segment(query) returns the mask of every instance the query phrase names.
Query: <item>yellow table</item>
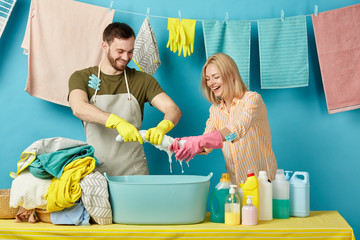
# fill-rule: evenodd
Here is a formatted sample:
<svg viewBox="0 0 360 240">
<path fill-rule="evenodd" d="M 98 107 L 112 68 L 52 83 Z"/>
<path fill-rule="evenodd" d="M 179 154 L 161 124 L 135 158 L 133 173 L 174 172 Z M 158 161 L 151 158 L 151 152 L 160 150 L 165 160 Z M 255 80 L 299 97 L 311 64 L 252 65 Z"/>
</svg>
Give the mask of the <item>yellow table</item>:
<svg viewBox="0 0 360 240">
<path fill-rule="evenodd" d="M 355 240 L 352 228 L 337 211 L 321 211 L 317 212 L 311 212 L 310 216 L 305 218 L 275 219 L 271 221 L 260 221 L 258 225 L 254 226 L 228 226 L 224 224 L 209 222 L 209 214 L 203 223 L 187 225 L 126 225 L 116 224 L 101 226 L 96 224 L 89 226 L 77 226 L 57 225 L 39 222 L 37 223 L 14 223 L 14 220 L 0 220 L 0 239 L 32 239 L 36 240 L 47 239 L 74 239 L 79 240 L 98 239 L 118 239 L 122 238 L 141 239 L 173 239 L 177 238 L 190 239 L 247 239 L 251 240 L 262 239 L 278 239 L 282 238 L 291 239 L 327 239 L 335 240 L 342 239 Z"/>
</svg>

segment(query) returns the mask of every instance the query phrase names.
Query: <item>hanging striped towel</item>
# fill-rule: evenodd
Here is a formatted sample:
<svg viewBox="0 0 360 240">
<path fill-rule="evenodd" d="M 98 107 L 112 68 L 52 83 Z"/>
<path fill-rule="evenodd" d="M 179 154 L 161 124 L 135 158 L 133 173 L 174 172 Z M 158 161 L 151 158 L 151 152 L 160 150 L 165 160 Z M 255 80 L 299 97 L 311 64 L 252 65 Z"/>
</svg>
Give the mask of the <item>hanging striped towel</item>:
<svg viewBox="0 0 360 240">
<path fill-rule="evenodd" d="M 141 71 L 151 74 L 154 74 L 160 65 L 161 64 L 160 59 L 158 47 L 154 32 L 147 18 L 146 18 L 143 23 L 136 38 L 134 46 L 133 60 L 137 65 Z"/>
<path fill-rule="evenodd" d="M 13 9 L 16 2 L 16 0 L 0 0 L 0 39 L 11 14 Z"/>
<path fill-rule="evenodd" d="M 259 51 L 260 55 L 261 89 L 303 87 L 308 86 L 309 77 L 308 54 L 306 16 L 287 17 L 283 21 L 280 19 L 270 19 L 258 20 Z"/>
<path fill-rule="evenodd" d="M 242 79 L 249 89 L 250 87 L 249 79 L 250 67 L 250 43 L 251 21 L 230 21 L 208 20 L 203 20 L 203 29 L 205 45 L 206 55 L 206 59 L 216 53 L 221 52 L 226 54 L 233 58 L 239 69 Z"/>
<path fill-rule="evenodd" d="M 329 114 L 360 108 L 360 4 L 355 5 L 320 13 L 316 16 L 312 16 L 313 23 L 319 61 L 327 105 Z"/>
</svg>

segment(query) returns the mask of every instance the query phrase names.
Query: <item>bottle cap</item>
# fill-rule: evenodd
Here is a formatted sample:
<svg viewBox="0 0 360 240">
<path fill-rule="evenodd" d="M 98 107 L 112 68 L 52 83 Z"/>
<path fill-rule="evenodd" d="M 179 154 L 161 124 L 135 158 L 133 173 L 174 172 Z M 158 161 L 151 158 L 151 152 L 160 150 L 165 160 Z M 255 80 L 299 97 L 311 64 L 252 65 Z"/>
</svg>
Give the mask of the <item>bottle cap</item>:
<svg viewBox="0 0 360 240">
<path fill-rule="evenodd" d="M 229 193 L 231 194 L 235 194 L 235 188 L 238 186 L 234 185 L 230 185 L 230 188 Z"/>
<path fill-rule="evenodd" d="M 251 195 L 247 196 L 246 204 L 247 203 L 248 204 L 252 204 L 252 200 L 253 196 L 249 196 Z"/>
<path fill-rule="evenodd" d="M 279 179 L 284 179 L 285 180 L 284 170 L 282 169 L 277 169 L 275 177 L 275 181 L 277 179 L 281 180 Z"/>
<path fill-rule="evenodd" d="M 254 176 L 254 172 L 253 171 L 249 169 L 247 174 L 247 178 L 248 177 Z"/>
<path fill-rule="evenodd" d="M 223 173 L 221 178 L 220 181 L 225 182 L 231 182 L 230 178 L 229 173 Z"/>
</svg>

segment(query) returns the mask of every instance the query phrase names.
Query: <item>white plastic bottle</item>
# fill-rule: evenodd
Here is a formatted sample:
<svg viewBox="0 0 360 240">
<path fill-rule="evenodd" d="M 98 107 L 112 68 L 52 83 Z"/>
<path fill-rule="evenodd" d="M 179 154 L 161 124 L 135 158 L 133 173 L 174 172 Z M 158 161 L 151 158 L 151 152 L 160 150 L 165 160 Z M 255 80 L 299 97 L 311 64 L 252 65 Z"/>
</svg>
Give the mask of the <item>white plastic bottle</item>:
<svg viewBox="0 0 360 240">
<path fill-rule="evenodd" d="M 235 190 L 236 186 L 237 185 L 230 185 L 230 188 L 229 193 L 226 198 L 225 201 L 225 224 L 230 225 L 239 225 L 240 223 L 240 199 Z"/>
<path fill-rule="evenodd" d="M 258 182 L 259 180 L 259 207 L 258 212 L 259 210 L 259 220 L 272 220 L 273 216 L 273 190 L 272 183 L 268 181 L 268 176 L 266 171 L 259 171 Z"/>
<path fill-rule="evenodd" d="M 289 208 L 290 208 L 289 203 L 289 181 L 285 180 L 284 170 L 282 169 L 278 169 L 276 173 L 275 180 L 272 182 L 273 186 L 273 218 L 282 219 L 286 219 L 290 217 Z"/>
<path fill-rule="evenodd" d="M 247 196 L 247 200 L 246 202 L 247 204 L 243 206 L 242 211 L 242 225 L 256 225 L 257 223 L 257 210 L 256 206 L 252 204 L 252 196 L 248 195 L 250 196 Z"/>
<path fill-rule="evenodd" d="M 310 191 L 309 174 L 308 172 L 296 171 L 291 178 L 289 182 L 290 186 L 290 216 L 301 217 L 305 217 L 309 216 L 310 212 Z"/>
</svg>

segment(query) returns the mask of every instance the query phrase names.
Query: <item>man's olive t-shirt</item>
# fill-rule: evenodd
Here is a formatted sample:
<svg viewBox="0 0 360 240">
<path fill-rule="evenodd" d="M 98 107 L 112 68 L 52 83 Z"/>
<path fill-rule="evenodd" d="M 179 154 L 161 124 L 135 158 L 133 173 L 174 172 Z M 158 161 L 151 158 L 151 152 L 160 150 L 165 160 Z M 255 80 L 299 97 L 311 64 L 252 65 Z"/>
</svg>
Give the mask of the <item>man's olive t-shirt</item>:
<svg viewBox="0 0 360 240">
<path fill-rule="evenodd" d="M 146 73 L 138 71 L 135 69 L 126 67 L 126 73 L 130 92 L 137 100 L 140 106 L 142 115 L 143 116 L 145 102 L 150 102 L 155 96 L 164 91 L 154 77 Z M 127 95 L 127 89 L 125 81 L 124 73 L 117 75 L 107 75 L 101 72 L 100 77 L 100 90 L 98 90 L 97 95 L 104 95 L 108 94 L 112 95 L 126 93 Z M 89 101 L 95 93 L 95 89 L 88 86 L 89 78 L 93 73 L 96 77 L 98 73 L 98 66 L 92 67 L 77 71 L 72 74 L 69 80 L 69 95 L 72 90 L 77 89 L 82 90 L 87 93 Z"/>
</svg>

